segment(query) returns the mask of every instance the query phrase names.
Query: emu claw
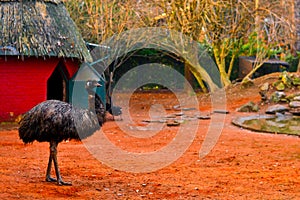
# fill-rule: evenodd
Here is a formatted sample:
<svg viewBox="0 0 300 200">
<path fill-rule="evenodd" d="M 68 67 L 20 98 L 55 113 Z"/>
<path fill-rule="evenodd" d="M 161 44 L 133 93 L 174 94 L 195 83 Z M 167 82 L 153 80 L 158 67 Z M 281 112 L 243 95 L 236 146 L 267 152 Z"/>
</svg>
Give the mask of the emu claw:
<svg viewBox="0 0 300 200">
<path fill-rule="evenodd" d="M 73 184 L 70 182 L 64 182 L 63 180 L 59 180 L 58 182 L 57 180 L 58 185 L 62 186 L 63 185 L 70 186 Z"/>
<path fill-rule="evenodd" d="M 46 181 L 49 182 L 57 182 L 57 179 L 53 178 L 49 176 L 50 177 L 46 177 Z"/>
</svg>

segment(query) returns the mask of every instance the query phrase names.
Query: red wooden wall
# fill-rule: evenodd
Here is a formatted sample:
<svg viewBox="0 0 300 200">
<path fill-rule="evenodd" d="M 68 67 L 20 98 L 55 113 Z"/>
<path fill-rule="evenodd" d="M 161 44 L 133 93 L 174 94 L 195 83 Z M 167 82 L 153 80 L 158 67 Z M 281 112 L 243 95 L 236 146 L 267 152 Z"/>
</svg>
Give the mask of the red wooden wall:
<svg viewBox="0 0 300 200">
<path fill-rule="evenodd" d="M 0 121 L 10 121 L 14 120 L 17 116 L 27 111 L 37 104 L 47 99 L 47 81 L 56 67 L 60 61 L 64 62 L 66 69 L 68 78 L 72 77 L 78 69 L 78 62 L 75 60 L 67 60 L 56 58 L 41 58 L 31 57 L 22 59 L 12 56 L 8 56 L 4 57 L 0 57 Z"/>
</svg>

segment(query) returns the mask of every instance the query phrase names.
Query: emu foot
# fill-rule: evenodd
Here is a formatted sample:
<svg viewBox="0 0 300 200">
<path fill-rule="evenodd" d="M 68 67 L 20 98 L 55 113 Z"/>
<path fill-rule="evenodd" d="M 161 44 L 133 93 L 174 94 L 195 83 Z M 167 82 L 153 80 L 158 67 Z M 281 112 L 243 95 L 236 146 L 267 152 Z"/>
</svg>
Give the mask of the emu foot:
<svg viewBox="0 0 300 200">
<path fill-rule="evenodd" d="M 46 179 L 47 182 L 57 182 L 57 179 L 53 178 L 49 176 L 47 176 Z"/>
<path fill-rule="evenodd" d="M 73 184 L 70 182 L 65 182 L 61 179 L 58 179 L 58 180 L 49 176 L 50 177 L 46 177 L 46 181 L 49 182 L 57 182 L 58 185 L 62 186 L 63 185 L 70 186 Z"/>
<path fill-rule="evenodd" d="M 61 179 L 57 181 L 58 185 L 62 186 L 63 185 L 70 186 L 73 184 L 70 182 L 65 182 Z"/>
</svg>

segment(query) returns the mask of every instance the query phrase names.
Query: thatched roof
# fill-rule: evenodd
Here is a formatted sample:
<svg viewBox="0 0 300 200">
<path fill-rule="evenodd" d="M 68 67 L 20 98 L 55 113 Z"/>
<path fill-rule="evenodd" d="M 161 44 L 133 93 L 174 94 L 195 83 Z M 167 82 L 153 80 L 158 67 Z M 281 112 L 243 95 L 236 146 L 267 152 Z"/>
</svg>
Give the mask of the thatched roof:
<svg viewBox="0 0 300 200">
<path fill-rule="evenodd" d="M 61 0 L 0 0 L 0 55 L 13 55 L 36 56 L 48 56 L 69 57 L 78 58 L 82 60 L 90 57 L 89 53 L 82 38 L 70 16 Z"/>
</svg>

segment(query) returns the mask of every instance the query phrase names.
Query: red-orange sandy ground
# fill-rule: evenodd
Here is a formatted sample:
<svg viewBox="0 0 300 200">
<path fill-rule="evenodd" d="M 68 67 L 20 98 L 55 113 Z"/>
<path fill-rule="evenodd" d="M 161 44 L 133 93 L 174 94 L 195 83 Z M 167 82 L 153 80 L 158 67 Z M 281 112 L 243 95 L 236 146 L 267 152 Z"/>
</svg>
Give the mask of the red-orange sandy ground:
<svg viewBox="0 0 300 200">
<path fill-rule="evenodd" d="M 239 128 L 231 124 L 232 118 L 241 115 L 234 110 L 250 100 L 259 101 L 259 96 L 254 92 L 239 94 L 233 92 L 227 100 L 227 108 L 230 112 L 225 119 L 225 123 L 218 141 L 210 153 L 203 158 L 199 159 L 199 152 L 207 130 L 210 124 L 210 120 L 201 120 L 195 139 L 187 150 L 179 159 L 167 166 L 153 172 L 143 173 L 135 173 L 118 170 L 104 164 L 95 158 L 85 147 L 83 142 L 77 141 L 61 142 L 58 147 L 58 158 L 62 175 L 65 181 L 72 181 L 72 186 L 60 186 L 45 181 L 45 175 L 49 153 L 49 144 L 36 142 L 25 146 L 18 137 L 18 132 L 16 128 L 9 129 L 8 125 L 2 125 L 0 133 L 0 199 L 140 199 L 300 199 L 300 138 L 296 137 L 276 134 L 258 133 Z M 129 152 L 148 152 L 157 150 L 168 144 L 174 137 L 179 127 L 170 127 L 164 126 L 163 130 L 153 137 L 141 139 L 128 136 L 117 125 L 115 121 L 110 120 L 104 125 L 103 130 L 106 136 L 116 145 Z M 153 104 L 153 99 L 167 106 L 172 106 L 176 104 L 169 93 L 140 93 L 134 95 L 131 101 L 131 112 L 136 122 L 142 125 L 141 121 L 146 118 L 149 104 Z M 205 113 L 211 111 L 209 103 L 199 96 L 199 109 Z M 161 155 L 162 160 L 170 155 Z M 194 122 L 188 122 L 192 126 Z"/>
</svg>

